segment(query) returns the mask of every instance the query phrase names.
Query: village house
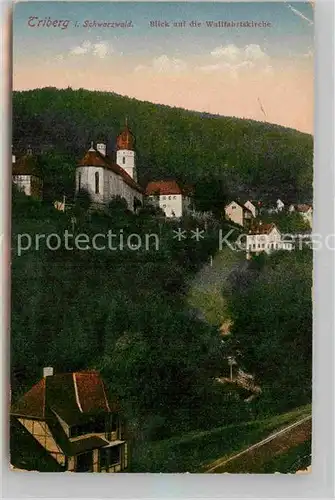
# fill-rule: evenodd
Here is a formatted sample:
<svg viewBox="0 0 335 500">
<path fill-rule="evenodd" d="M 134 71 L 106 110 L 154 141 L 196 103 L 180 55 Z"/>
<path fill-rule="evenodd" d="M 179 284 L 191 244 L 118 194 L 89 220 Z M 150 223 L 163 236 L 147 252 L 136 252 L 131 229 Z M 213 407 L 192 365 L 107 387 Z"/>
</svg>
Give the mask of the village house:
<svg viewBox="0 0 335 500">
<path fill-rule="evenodd" d="M 252 212 L 250 209 L 236 201 L 231 201 L 225 208 L 225 218 L 243 227 L 250 225 L 253 218 L 254 217 Z"/>
<path fill-rule="evenodd" d="M 101 377 L 97 371 L 88 371 L 68 373 L 53 373 L 53 368 L 44 368 L 43 378 L 11 406 L 11 463 L 15 468 L 26 469 L 44 470 L 47 462 L 50 471 L 89 472 L 119 472 L 127 468 L 127 447 L 124 422 L 120 416 L 118 403 L 111 400 Z M 22 451 L 27 449 L 31 452 L 23 458 Z M 32 463 L 33 458 L 37 456 L 41 458 Z"/>
<path fill-rule="evenodd" d="M 296 212 L 298 212 L 303 219 L 309 226 L 310 228 L 312 227 L 313 217 L 313 210 L 312 206 L 305 204 L 300 204 L 296 206 Z"/>
<path fill-rule="evenodd" d="M 189 189 L 182 189 L 175 180 L 163 180 L 159 181 L 153 181 L 148 183 L 145 194 L 153 205 L 161 208 L 167 218 L 179 218 L 189 212 L 191 207 L 191 194 Z"/>
<path fill-rule="evenodd" d="M 249 200 L 247 200 L 244 204 L 245 207 L 250 210 L 254 218 L 255 218 L 259 215 L 260 207 L 260 202 L 253 201 Z"/>
<path fill-rule="evenodd" d="M 268 224 L 259 223 L 251 228 L 246 236 L 246 245 L 247 257 L 250 257 L 252 253 L 258 255 L 263 252 L 268 253 L 268 254 L 276 250 L 293 250 L 294 246 L 292 241 L 287 241 L 282 239 L 282 235 L 276 225 L 272 223 Z"/>
<path fill-rule="evenodd" d="M 107 147 L 105 143 L 100 142 L 94 147 L 92 142 L 90 148 L 78 164 L 76 170 L 76 194 L 83 190 L 87 191 L 90 195 L 93 203 L 99 205 L 107 205 L 115 197 L 121 197 L 125 199 L 130 210 L 135 212 L 137 207 L 143 204 L 143 191 L 137 180 L 136 155 L 134 147 L 135 141 L 134 137 L 127 124 L 122 131 L 117 137 L 116 144 L 116 162 L 107 152 Z"/>
<path fill-rule="evenodd" d="M 276 210 L 277 212 L 281 212 L 283 211 L 285 207 L 285 203 L 280 199 L 278 198 L 276 202 Z"/>
<path fill-rule="evenodd" d="M 22 156 L 16 161 L 16 155 L 12 154 L 12 180 L 19 190 L 25 193 L 26 195 L 36 199 L 42 199 L 43 195 L 43 182 L 39 173 L 38 170 L 36 158 L 33 154 L 31 147 L 28 147 L 26 154 Z"/>
</svg>

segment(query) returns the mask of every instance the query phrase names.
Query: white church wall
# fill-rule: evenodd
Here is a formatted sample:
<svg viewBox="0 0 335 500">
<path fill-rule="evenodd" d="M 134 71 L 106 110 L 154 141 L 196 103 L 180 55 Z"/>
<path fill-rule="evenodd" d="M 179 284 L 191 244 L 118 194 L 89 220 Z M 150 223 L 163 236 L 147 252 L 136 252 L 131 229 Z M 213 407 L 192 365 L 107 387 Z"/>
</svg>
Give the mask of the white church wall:
<svg viewBox="0 0 335 500">
<path fill-rule="evenodd" d="M 119 196 L 125 199 L 127 203 L 129 210 L 134 211 L 134 197 L 138 198 L 142 203 L 142 195 L 138 192 L 126 184 L 121 176 L 117 174 L 111 170 L 105 171 L 104 198 L 106 204 L 115 196 Z"/>
<path fill-rule="evenodd" d="M 77 167 L 76 172 L 76 193 L 80 190 L 87 190 L 91 197 L 93 203 L 103 203 L 104 199 L 104 167 L 86 166 Z M 98 174 L 98 188 L 98 192 L 96 192 L 96 174 Z"/>
<path fill-rule="evenodd" d="M 111 170 L 106 170 L 105 172 L 104 185 L 104 199 L 105 203 L 108 203 L 114 195 L 115 196 L 120 195 L 120 176 Z"/>
</svg>

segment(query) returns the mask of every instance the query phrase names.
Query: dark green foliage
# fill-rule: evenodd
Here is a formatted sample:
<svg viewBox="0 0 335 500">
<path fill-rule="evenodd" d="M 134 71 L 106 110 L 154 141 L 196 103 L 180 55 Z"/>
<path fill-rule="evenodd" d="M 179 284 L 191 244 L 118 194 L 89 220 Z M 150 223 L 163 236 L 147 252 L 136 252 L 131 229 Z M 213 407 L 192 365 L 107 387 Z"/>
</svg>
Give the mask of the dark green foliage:
<svg viewBox="0 0 335 500">
<path fill-rule="evenodd" d="M 88 191 L 87 191 L 83 189 L 76 194 L 75 201 L 75 207 L 79 212 L 84 211 L 82 212 L 87 212 L 90 207 L 92 202 L 91 197 Z"/>
<path fill-rule="evenodd" d="M 124 117 L 128 115 L 131 128 L 135 135 L 138 158 L 138 171 L 142 185 L 153 179 L 174 178 L 183 184 L 197 185 L 203 181 L 221 179 L 228 193 L 240 193 L 260 199 L 276 199 L 282 195 L 303 202 L 312 197 L 313 165 L 313 141 L 311 136 L 275 125 L 234 118 L 207 115 L 136 100 L 110 93 L 82 90 L 45 88 L 13 93 L 13 142 L 15 149 L 22 153 L 30 143 L 34 150 L 43 154 L 43 173 L 45 177 L 47 197 L 67 195 L 73 196 L 75 166 L 89 146 L 90 142 L 108 136 L 108 151 L 114 150 L 116 137 L 124 123 Z"/>
<path fill-rule="evenodd" d="M 279 252 L 268 258 L 261 266 L 253 264 L 249 269 L 236 275 L 232 284 L 232 290 L 229 302 L 233 322 L 232 337 L 238 347 L 240 364 L 247 371 L 254 374 L 263 391 L 257 404 L 269 413 L 295 406 L 309 401 L 311 396 L 312 346 L 312 252 L 307 249 L 302 251 L 288 252 Z"/>
<path fill-rule="evenodd" d="M 53 366 L 56 372 L 95 368 L 101 369 L 113 394 L 120 398 L 125 414 L 136 439 L 140 439 L 142 430 L 152 437 L 169 435 L 175 427 L 187 430 L 222 418 L 222 408 L 209 419 L 203 401 L 207 398 L 211 409 L 215 407 L 216 396 L 213 392 L 213 379 L 220 374 L 222 363 L 222 351 L 218 330 L 192 316 L 184 302 L 188 278 L 200 268 L 217 247 L 217 227 L 208 227 L 206 239 L 196 242 L 188 238 L 180 242 L 173 238 L 173 230 L 180 225 L 150 216 L 119 212 L 125 207 L 117 199 L 108 212 L 86 212 L 82 206 L 81 216 L 76 216 L 74 224 L 72 214 L 59 212 L 16 192 L 13 201 L 12 312 L 11 352 L 12 384 L 14 398 L 40 378 L 43 366 Z M 52 234 L 58 234 L 62 238 L 66 230 L 74 236 L 86 234 L 90 238 L 99 233 L 105 234 L 110 230 L 115 234 L 114 249 L 95 250 L 91 248 L 80 250 L 73 246 L 73 238 L 69 239 L 72 250 L 65 247 L 64 240 L 59 250 L 48 250 L 45 239 Z M 145 235 L 159 235 L 158 249 L 153 238 L 149 247 L 134 251 L 126 246 L 127 236 L 135 232 L 144 239 Z M 18 254 L 17 247 L 18 239 L 24 232 L 31 237 L 32 245 Z M 185 228 L 188 232 L 199 224 L 190 218 L 185 221 Z M 125 244 L 122 251 L 119 247 L 119 235 L 121 230 Z M 35 243 L 37 234 L 44 235 L 37 250 Z M 38 218 L 28 218 L 23 215 L 35 212 Z"/>
<path fill-rule="evenodd" d="M 285 211 L 277 214 L 262 214 L 261 219 L 263 223 L 275 223 L 276 225 L 283 235 L 287 234 L 296 233 L 301 233 L 306 232 L 311 230 L 309 225 L 298 212 L 289 213 Z"/>
<path fill-rule="evenodd" d="M 225 181 L 221 177 L 215 178 L 209 174 L 208 177 L 205 177 L 197 182 L 194 189 L 194 202 L 196 210 L 200 212 L 212 212 L 219 220 L 223 215 L 223 208 L 226 204 L 227 200 L 227 195 Z"/>
</svg>

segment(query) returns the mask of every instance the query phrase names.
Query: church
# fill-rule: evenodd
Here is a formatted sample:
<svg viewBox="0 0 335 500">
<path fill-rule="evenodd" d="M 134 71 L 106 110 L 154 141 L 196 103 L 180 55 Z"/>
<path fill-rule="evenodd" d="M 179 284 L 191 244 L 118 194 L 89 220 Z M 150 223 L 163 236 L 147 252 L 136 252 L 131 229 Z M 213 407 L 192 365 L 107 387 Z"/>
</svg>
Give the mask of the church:
<svg viewBox="0 0 335 500">
<path fill-rule="evenodd" d="M 76 194 L 82 190 L 87 191 L 90 195 L 93 203 L 101 205 L 106 205 L 111 201 L 113 197 L 119 196 L 125 199 L 129 210 L 136 211 L 137 207 L 143 204 L 143 190 L 137 182 L 135 140 L 133 135 L 126 122 L 125 127 L 117 137 L 116 142 L 116 162 L 107 152 L 107 145 L 99 141 L 95 148 L 92 142 L 90 148 L 78 164 L 76 168 Z"/>
</svg>

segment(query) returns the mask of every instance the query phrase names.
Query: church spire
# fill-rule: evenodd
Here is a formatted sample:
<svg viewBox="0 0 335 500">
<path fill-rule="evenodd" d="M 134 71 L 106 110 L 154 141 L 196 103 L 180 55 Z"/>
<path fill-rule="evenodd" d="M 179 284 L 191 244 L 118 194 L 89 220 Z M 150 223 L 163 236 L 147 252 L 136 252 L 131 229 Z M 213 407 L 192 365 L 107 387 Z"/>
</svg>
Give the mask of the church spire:
<svg viewBox="0 0 335 500">
<path fill-rule="evenodd" d="M 117 150 L 134 150 L 134 141 L 135 143 L 134 137 L 132 133 L 129 128 L 128 122 L 128 118 L 126 115 L 125 120 L 125 125 L 122 131 L 117 137 L 116 144 L 117 146 Z"/>
</svg>

